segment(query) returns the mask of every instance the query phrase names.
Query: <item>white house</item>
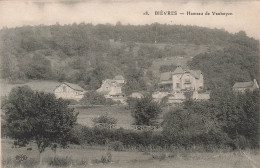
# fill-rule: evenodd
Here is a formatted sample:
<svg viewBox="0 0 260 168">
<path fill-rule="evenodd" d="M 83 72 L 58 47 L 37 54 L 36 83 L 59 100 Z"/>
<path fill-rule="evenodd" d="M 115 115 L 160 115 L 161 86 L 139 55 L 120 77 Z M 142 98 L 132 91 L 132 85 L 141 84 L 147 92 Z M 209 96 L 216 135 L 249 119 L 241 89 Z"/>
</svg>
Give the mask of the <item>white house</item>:
<svg viewBox="0 0 260 168">
<path fill-rule="evenodd" d="M 98 90 L 97 88 L 97 92 L 98 92 L 104 95 L 105 98 L 110 98 L 115 101 L 120 101 L 121 103 L 125 103 L 125 97 L 122 91 L 122 84 L 118 83 L 117 80 L 111 79 L 105 79 L 107 80 L 103 80 L 102 83 L 101 87 Z"/>
<path fill-rule="evenodd" d="M 142 94 L 138 92 L 134 92 L 129 96 L 133 98 L 138 98 L 139 99 L 144 97 L 143 94 Z"/>
<path fill-rule="evenodd" d="M 70 99 L 72 99 L 78 101 L 83 98 L 85 91 L 84 89 L 79 86 L 75 84 L 65 82 L 59 85 L 54 89 L 54 93 L 57 98 Z"/>
<path fill-rule="evenodd" d="M 192 90 L 197 91 L 202 89 L 204 85 L 203 86 L 204 82 L 203 76 L 200 70 L 185 70 L 180 66 L 178 66 L 172 74 L 172 88 L 173 92 L 177 92 L 183 90 Z"/>
<path fill-rule="evenodd" d="M 166 93 L 167 93 L 172 96 L 169 97 L 170 102 L 181 102 L 186 99 L 184 93 L 188 91 L 192 91 L 193 93 L 193 99 L 198 100 L 208 100 L 209 98 L 209 93 L 199 93 L 197 92 L 202 90 L 204 86 L 204 80 L 202 72 L 199 70 L 194 70 L 184 69 L 180 66 L 179 66 L 172 72 L 166 72 L 161 74 L 159 86 L 160 86 L 160 92 L 156 93 L 152 96 L 156 99 L 161 99 L 161 97 L 165 97 Z"/>
</svg>

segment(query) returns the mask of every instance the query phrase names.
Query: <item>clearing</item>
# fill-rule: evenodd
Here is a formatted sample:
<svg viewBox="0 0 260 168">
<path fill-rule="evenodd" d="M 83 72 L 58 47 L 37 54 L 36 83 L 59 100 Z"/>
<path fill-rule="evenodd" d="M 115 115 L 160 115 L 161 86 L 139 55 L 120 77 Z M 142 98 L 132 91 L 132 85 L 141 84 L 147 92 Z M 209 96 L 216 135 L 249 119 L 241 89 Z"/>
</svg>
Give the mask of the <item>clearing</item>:
<svg viewBox="0 0 260 168">
<path fill-rule="evenodd" d="M 106 167 L 123 168 L 193 168 L 255 168 L 260 165 L 259 160 L 259 156 L 260 156 L 258 151 L 240 151 L 228 152 L 223 151 L 203 152 L 179 150 L 172 151 L 170 156 L 166 151 L 154 152 L 140 152 L 136 150 L 114 151 L 110 151 L 112 158 L 112 162 L 107 164 L 99 163 L 95 162 L 101 159 L 102 156 L 106 156 L 108 149 L 107 147 L 93 146 L 84 146 L 72 145 L 66 149 L 57 149 L 56 156 L 63 158 L 67 158 L 71 160 L 73 165 L 65 166 L 60 167 L 75 167 L 81 168 L 85 167 L 100 168 Z M 24 154 L 24 155 L 28 156 L 28 159 L 31 159 L 33 164 L 37 163 L 38 153 L 37 149 L 35 144 L 31 144 L 32 150 L 28 151 L 26 147 L 18 148 L 12 148 L 12 141 L 8 139 L 2 139 L 2 167 L 16 167 L 11 165 L 14 160 L 16 155 Z M 43 154 L 43 164 L 41 167 L 49 168 L 48 162 L 53 158 L 55 154 L 48 148 Z M 163 154 L 162 153 L 167 155 L 159 159 L 152 156 Z M 84 165 L 82 165 L 84 160 Z"/>
</svg>

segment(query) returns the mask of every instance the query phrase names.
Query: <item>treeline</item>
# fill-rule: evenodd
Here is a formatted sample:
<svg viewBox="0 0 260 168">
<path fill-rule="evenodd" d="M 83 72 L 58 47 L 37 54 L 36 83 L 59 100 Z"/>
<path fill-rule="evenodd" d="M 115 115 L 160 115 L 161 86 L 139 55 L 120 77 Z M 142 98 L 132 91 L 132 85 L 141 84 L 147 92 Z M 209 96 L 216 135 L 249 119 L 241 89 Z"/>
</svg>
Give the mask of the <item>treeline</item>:
<svg viewBox="0 0 260 168">
<path fill-rule="evenodd" d="M 240 78 L 229 79 L 234 75 L 226 76 L 228 77 L 223 79 L 217 74 L 222 74 L 222 69 L 235 69 L 234 72 L 238 72 L 243 74 L 243 80 L 245 80 L 258 75 L 256 56 L 258 50 L 259 42 L 252 38 L 247 37 L 243 31 L 234 35 L 222 30 L 205 28 L 194 26 L 170 25 L 157 24 L 133 26 L 135 25 L 122 25 L 119 23 L 115 25 L 95 25 L 82 23 L 62 26 L 58 24 L 49 26 L 40 25 L 38 26 L 27 26 L 9 29 L 4 27 L 0 32 L 1 46 L 0 50 L 1 68 L 1 78 L 7 79 L 12 82 L 24 81 L 29 79 L 46 80 L 67 81 L 79 84 L 86 89 L 98 89 L 105 78 L 112 78 L 116 75 L 122 75 L 126 77 L 127 84 L 126 91 L 154 90 L 156 86 L 156 81 L 153 72 L 148 70 L 155 59 L 188 54 L 181 50 L 168 45 L 164 47 L 157 47 L 154 45 L 145 45 L 158 43 L 171 44 L 188 44 L 218 46 L 222 46 L 226 50 L 215 53 L 210 52 L 195 57 L 193 61 L 190 65 L 193 68 L 200 69 L 205 73 L 206 85 L 211 89 L 213 84 L 218 83 L 232 82 Z M 172 70 L 174 67 L 162 67 L 161 72 L 168 70 Z M 215 59 L 227 61 L 222 64 Z M 220 67 L 216 67 L 211 64 L 218 63 Z M 241 67 L 240 62 L 246 63 Z M 217 80 L 218 76 L 221 80 Z"/>
<path fill-rule="evenodd" d="M 190 148 L 195 146 L 199 146 L 205 149 L 226 148 L 234 149 L 259 148 L 259 105 L 260 97 L 259 90 L 255 90 L 254 92 L 247 92 L 244 94 L 235 94 L 230 90 L 219 89 L 211 93 L 211 97 L 209 101 L 201 102 L 197 102 L 190 100 L 185 101 L 182 107 L 169 110 L 169 112 L 165 114 L 163 122 L 161 124 L 163 131 L 161 132 L 147 132 L 119 129 L 91 128 L 79 125 L 74 128 L 71 137 L 72 137 L 71 142 L 79 144 L 101 145 L 105 145 L 112 142 L 119 142 L 126 147 L 155 147 L 169 148 L 173 146 L 176 147 Z"/>
<path fill-rule="evenodd" d="M 240 32 L 235 34 L 231 44 L 227 46 L 222 50 L 217 51 L 212 53 L 208 53 L 200 54 L 194 57 L 188 64 L 192 69 L 199 69 L 203 72 L 205 81 L 205 86 L 209 89 L 214 89 L 222 87 L 232 87 L 235 82 L 240 82 L 251 81 L 256 78 L 258 82 L 260 81 L 259 64 L 260 57 L 259 52 L 259 41 L 255 41 L 248 38 L 244 32 Z"/>
</svg>

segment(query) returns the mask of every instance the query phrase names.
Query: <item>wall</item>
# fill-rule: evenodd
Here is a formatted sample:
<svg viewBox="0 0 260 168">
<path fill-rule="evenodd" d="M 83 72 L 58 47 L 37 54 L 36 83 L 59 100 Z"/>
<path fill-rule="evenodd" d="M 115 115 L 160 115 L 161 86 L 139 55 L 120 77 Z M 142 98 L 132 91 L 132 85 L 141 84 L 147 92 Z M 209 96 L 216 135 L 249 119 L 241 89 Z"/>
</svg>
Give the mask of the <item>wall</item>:
<svg viewBox="0 0 260 168">
<path fill-rule="evenodd" d="M 72 99 L 73 99 L 78 101 L 83 98 L 84 94 L 84 92 L 82 91 L 76 91 L 68 86 L 64 84 L 62 84 L 54 90 L 54 93 L 57 98 Z M 65 93 L 64 91 L 65 88 Z"/>
</svg>

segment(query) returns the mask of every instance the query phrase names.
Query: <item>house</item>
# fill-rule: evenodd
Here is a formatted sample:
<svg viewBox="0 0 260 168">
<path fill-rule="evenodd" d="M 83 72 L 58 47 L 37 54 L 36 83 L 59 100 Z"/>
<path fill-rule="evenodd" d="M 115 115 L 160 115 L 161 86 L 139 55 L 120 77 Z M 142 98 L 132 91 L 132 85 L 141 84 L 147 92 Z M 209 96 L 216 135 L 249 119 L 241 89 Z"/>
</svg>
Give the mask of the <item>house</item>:
<svg viewBox="0 0 260 168">
<path fill-rule="evenodd" d="M 179 66 L 172 72 L 166 72 L 161 74 L 159 86 L 161 91 L 153 94 L 154 99 L 161 99 L 167 95 L 167 94 L 172 96 L 169 97 L 170 102 L 181 102 L 186 99 L 185 98 L 185 94 L 184 93 L 188 91 L 192 91 L 193 93 L 192 99 L 197 100 L 208 100 L 209 98 L 209 93 L 199 93 L 197 92 L 202 90 L 204 86 L 204 80 L 202 72 L 199 70 L 193 70 L 185 69 L 180 66 Z"/>
<path fill-rule="evenodd" d="M 121 101 L 119 102 L 124 103 L 125 101 L 124 95 L 122 91 L 122 85 L 115 80 L 113 79 L 105 79 L 107 80 L 103 80 L 102 83 L 101 87 L 98 90 L 97 88 L 97 92 L 98 92 L 104 95 L 105 98 L 110 98 L 115 101 Z"/>
<path fill-rule="evenodd" d="M 114 80 L 119 84 L 124 84 L 125 82 L 125 80 L 123 76 L 121 75 L 117 75 L 119 76 L 115 76 L 113 80 Z"/>
<path fill-rule="evenodd" d="M 84 89 L 79 86 L 75 84 L 65 82 L 59 85 L 54 89 L 54 93 L 57 98 L 70 99 L 72 99 L 78 101 L 83 98 L 85 91 Z"/>
<path fill-rule="evenodd" d="M 252 91 L 259 88 L 259 86 L 255 78 L 253 81 L 245 82 L 236 82 L 233 87 L 233 91 L 237 92 L 238 93 L 243 93 L 247 90 Z"/>
<path fill-rule="evenodd" d="M 159 85 L 162 91 L 168 91 L 172 89 L 172 72 L 164 72 L 166 73 L 162 73 L 160 77 L 160 81 Z"/>
<path fill-rule="evenodd" d="M 171 90 L 174 92 L 178 92 L 186 90 L 190 90 L 197 91 L 202 89 L 204 85 L 204 81 L 203 76 L 200 70 L 192 70 L 184 69 L 180 66 L 179 66 L 172 72 L 166 72 L 161 74 L 160 78 L 160 82 L 159 84 L 161 89 L 166 90 Z"/>
<path fill-rule="evenodd" d="M 129 96 L 133 98 L 138 98 L 139 99 L 144 97 L 143 94 L 142 94 L 138 92 L 134 92 Z"/>
<path fill-rule="evenodd" d="M 204 85 L 203 86 L 204 82 L 203 76 L 200 70 L 185 70 L 180 66 L 178 66 L 172 74 L 172 81 L 173 85 L 172 86 L 173 92 L 178 92 L 184 90 L 190 90 L 197 91 L 202 89 Z"/>
</svg>

